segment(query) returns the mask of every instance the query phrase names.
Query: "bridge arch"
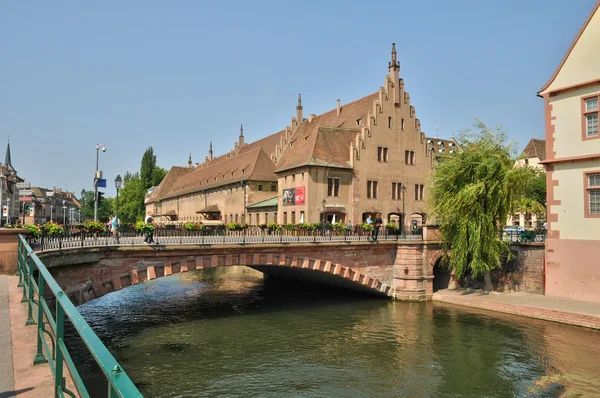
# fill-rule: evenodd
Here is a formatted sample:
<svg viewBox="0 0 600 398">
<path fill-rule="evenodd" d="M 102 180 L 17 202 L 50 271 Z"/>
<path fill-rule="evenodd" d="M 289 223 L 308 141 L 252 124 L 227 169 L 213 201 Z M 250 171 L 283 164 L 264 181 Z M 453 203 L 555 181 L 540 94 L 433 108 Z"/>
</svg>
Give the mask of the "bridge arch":
<svg viewBox="0 0 600 398">
<path fill-rule="evenodd" d="M 89 253 L 82 253 L 82 249 L 64 250 L 60 253 L 44 253 L 42 258 L 59 284 L 74 304 L 78 305 L 126 287 L 162 277 L 194 270 L 240 265 L 249 267 L 268 275 L 274 272 L 279 275 L 302 275 L 305 279 L 382 296 L 394 297 L 394 288 L 391 284 L 379 277 L 370 274 L 368 267 L 354 267 L 331 258 L 324 258 L 313 250 L 300 250 L 296 253 L 283 253 L 262 248 L 250 251 L 248 247 L 224 254 L 224 250 L 199 250 L 180 253 L 176 251 L 167 251 L 139 250 L 142 248 L 123 248 L 127 251 L 108 247 L 95 249 Z M 69 265 L 68 255 L 70 251 L 74 256 Z M 380 258 L 387 254 L 383 253 Z"/>
</svg>

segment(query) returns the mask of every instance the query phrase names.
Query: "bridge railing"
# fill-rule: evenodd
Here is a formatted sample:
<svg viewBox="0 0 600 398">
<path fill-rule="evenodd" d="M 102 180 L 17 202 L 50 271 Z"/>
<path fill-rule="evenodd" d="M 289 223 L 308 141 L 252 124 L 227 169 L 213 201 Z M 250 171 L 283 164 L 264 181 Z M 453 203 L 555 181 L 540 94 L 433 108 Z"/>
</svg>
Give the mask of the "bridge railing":
<svg viewBox="0 0 600 398">
<path fill-rule="evenodd" d="M 320 228 L 313 231 L 283 229 L 278 231 L 259 228 L 251 228 L 233 231 L 228 229 L 211 227 L 198 231 L 190 231 L 172 226 L 156 228 L 152 237 L 155 243 L 168 245 L 181 244 L 195 244 L 206 245 L 229 244 L 313 242 L 341 241 L 349 243 L 373 240 L 371 232 L 361 230 L 347 231 L 336 231 L 330 228 Z M 139 245 L 144 244 L 145 235 L 130 226 L 121 226 L 116 233 L 108 231 L 94 232 L 82 230 L 74 226 L 65 226 L 63 235 L 49 235 L 45 231 L 38 238 L 28 237 L 28 242 L 35 252 L 68 248 L 119 245 Z M 378 240 L 394 241 L 405 240 L 421 240 L 422 236 L 418 234 L 403 235 L 381 227 Z"/>
<path fill-rule="evenodd" d="M 48 362 L 54 378 L 54 397 L 86 397 L 90 396 L 69 353 L 64 338 L 65 323 L 69 321 L 84 343 L 88 351 L 104 374 L 107 384 L 107 394 L 108 398 L 119 397 L 143 397 L 136 387 L 56 282 L 48 270 L 36 255 L 23 236 L 19 234 L 18 251 L 18 266 L 19 286 L 23 288 L 22 302 L 27 302 L 28 310 L 27 325 L 37 324 L 37 350 L 33 363 L 38 364 Z M 65 370 L 71 378 L 67 383 Z M 75 392 L 68 388 L 75 388 Z"/>
</svg>

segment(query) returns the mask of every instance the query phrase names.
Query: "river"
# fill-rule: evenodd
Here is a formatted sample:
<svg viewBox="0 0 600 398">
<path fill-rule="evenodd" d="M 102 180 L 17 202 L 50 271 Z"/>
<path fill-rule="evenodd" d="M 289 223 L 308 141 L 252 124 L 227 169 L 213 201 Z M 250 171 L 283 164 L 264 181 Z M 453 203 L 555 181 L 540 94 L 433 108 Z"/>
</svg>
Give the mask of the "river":
<svg viewBox="0 0 600 398">
<path fill-rule="evenodd" d="M 80 306 L 79 310 L 146 397 L 558 397 L 600 396 L 600 331 L 433 303 L 405 303 L 312 287 L 263 282 L 254 271 L 237 266 L 233 273 L 223 268 L 170 276 L 126 288 Z M 89 364 L 83 351 L 75 347 L 74 355 L 93 396 L 100 396 L 105 387 L 99 383 L 98 370 Z"/>
</svg>

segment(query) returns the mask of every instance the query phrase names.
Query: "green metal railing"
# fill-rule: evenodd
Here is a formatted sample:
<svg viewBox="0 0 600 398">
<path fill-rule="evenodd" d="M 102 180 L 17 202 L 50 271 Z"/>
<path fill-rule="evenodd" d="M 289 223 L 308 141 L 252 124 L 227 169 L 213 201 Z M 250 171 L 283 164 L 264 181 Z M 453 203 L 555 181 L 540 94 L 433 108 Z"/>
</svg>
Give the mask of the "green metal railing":
<svg viewBox="0 0 600 398">
<path fill-rule="evenodd" d="M 26 326 L 36 324 L 37 329 L 37 352 L 33 361 L 34 365 L 48 362 L 54 377 L 55 389 L 55 397 L 86 397 L 90 396 L 77 370 L 64 341 L 64 329 L 67 318 L 81 338 L 89 352 L 104 374 L 107 384 L 107 394 L 108 398 L 121 397 L 126 398 L 142 396 L 134 384 L 100 340 L 54 279 L 48 270 L 27 243 L 23 236 L 19 234 L 18 249 L 18 270 L 19 282 L 18 286 L 23 288 L 23 296 L 21 301 L 28 303 Z M 65 368 L 69 375 L 76 392 L 68 390 L 65 374 Z M 51 312 L 52 302 L 55 301 L 55 312 Z"/>
</svg>

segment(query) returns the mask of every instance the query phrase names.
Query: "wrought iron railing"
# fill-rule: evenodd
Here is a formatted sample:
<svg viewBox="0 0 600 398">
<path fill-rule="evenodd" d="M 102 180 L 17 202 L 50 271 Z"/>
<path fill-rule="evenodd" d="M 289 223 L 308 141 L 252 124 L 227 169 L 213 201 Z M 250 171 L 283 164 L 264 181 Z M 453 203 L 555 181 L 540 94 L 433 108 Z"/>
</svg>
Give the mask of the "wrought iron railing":
<svg viewBox="0 0 600 398">
<path fill-rule="evenodd" d="M 208 227 L 198 231 L 191 231 L 175 226 L 158 227 L 153 234 L 153 239 L 156 244 L 168 245 L 179 244 L 193 244 L 206 245 L 229 244 L 272 243 L 291 243 L 295 242 L 314 243 L 333 241 L 340 241 L 348 243 L 373 240 L 372 233 L 361 229 L 350 231 L 337 231 L 331 228 L 320 228 L 312 231 L 293 229 L 270 230 L 265 228 L 253 227 L 233 231 L 225 228 Z M 41 236 L 36 238 L 28 237 L 28 242 L 35 252 L 68 248 L 119 245 L 144 245 L 145 234 L 138 232 L 133 226 L 120 226 L 116 234 L 109 231 L 97 232 L 90 232 L 74 226 L 64 226 L 64 234 L 51 236 L 44 232 Z M 403 235 L 397 231 L 381 228 L 377 240 L 395 241 L 404 240 L 422 240 L 422 234 L 411 234 Z"/>
<path fill-rule="evenodd" d="M 19 286 L 23 288 L 22 302 L 26 302 L 28 314 L 26 324 L 37 326 L 37 350 L 33 363 L 38 364 L 48 362 L 54 378 L 54 397 L 90 397 L 65 344 L 64 326 L 68 320 L 84 343 L 88 351 L 102 371 L 106 379 L 108 397 L 142 397 L 140 392 L 75 307 L 28 244 L 23 236 L 19 234 L 18 251 L 18 266 Z M 72 382 L 67 383 L 66 371 Z"/>
<path fill-rule="evenodd" d="M 506 227 L 500 231 L 500 238 L 505 241 L 509 241 L 515 243 L 545 242 L 547 235 L 547 230 L 543 228 L 533 229 L 528 229 L 512 226 L 510 227 Z"/>
</svg>

